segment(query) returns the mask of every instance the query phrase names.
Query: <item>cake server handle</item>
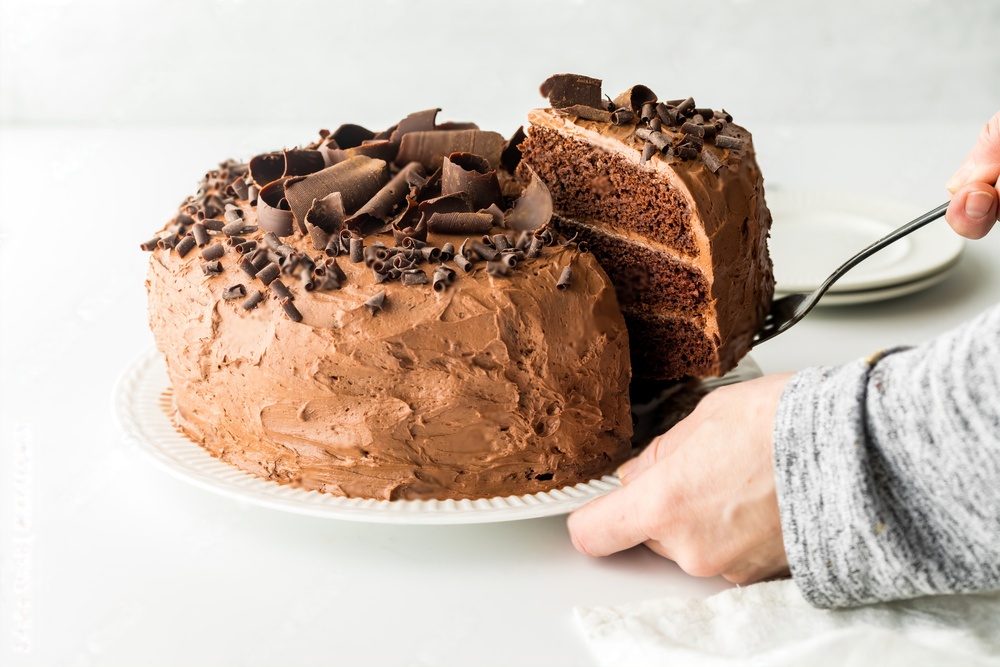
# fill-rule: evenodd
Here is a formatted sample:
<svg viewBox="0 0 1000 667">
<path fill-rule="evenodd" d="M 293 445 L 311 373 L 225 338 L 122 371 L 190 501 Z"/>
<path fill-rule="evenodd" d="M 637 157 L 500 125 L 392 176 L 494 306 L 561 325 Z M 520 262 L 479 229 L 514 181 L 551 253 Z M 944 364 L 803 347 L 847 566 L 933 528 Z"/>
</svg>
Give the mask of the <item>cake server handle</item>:
<svg viewBox="0 0 1000 667">
<path fill-rule="evenodd" d="M 813 292 L 792 294 L 774 300 L 762 326 L 755 336 L 751 348 L 784 332 L 805 317 L 834 283 L 862 261 L 886 247 L 944 215 L 950 203 L 946 202 L 918 217 L 886 235 L 859 252 L 839 267 Z"/>
</svg>

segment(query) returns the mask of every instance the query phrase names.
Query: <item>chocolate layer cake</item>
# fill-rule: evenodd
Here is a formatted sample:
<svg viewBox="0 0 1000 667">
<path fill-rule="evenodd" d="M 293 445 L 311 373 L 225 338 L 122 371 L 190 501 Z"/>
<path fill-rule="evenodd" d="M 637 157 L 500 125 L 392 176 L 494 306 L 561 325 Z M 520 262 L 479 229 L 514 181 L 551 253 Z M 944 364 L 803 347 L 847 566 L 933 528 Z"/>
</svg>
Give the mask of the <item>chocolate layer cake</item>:
<svg viewBox="0 0 1000 667">
<path fill-rule="evenodd" d="M 601 97 L 601 81 L 576 75 L 554 75 L 541 86 L 552 107 L 531 111 L 520 170 L 523 175 L 534 171 L 547 185 L 554 201 L 556 227 L 568 236 L 588 245 L 613 280 L 629 331 L 633 373 L 638 377 L 665 379 L 721 375 L 731 369 L 750 348 L 752 339 L 768 310 L 773 291 L 773 278 L 767 247 L 770 220 L 750 134 L 723 111 L 697 107 L 693 99 L 658 101 L 653 91 L 636 85 L 611 102 Z"/>
<path fill-rule="evenodd" d="M 529 493 L 579 483 L 613 471 L 629 455 L 632 430 L 628 397 L 630 374 L 627 333 L 611 282 L 593 255 L 551 228 L 551 198 L 537 177 L 523 186 L 513 175 L 520 153 L 500 136 L 468 124 L 436 124 L 436 109 L 411 115 L 383 133 L 348 124 L 302 148 L 262 154 L 245 163 L 228 161 L 209 173 L 168 224 L 142 247 L 152 253 L 147 281 L 151 329 L 167 363 L 179 428 L 218 458 L 269 480 L 346 496 L 384 499 L 485 497 Z"/>
</svg>

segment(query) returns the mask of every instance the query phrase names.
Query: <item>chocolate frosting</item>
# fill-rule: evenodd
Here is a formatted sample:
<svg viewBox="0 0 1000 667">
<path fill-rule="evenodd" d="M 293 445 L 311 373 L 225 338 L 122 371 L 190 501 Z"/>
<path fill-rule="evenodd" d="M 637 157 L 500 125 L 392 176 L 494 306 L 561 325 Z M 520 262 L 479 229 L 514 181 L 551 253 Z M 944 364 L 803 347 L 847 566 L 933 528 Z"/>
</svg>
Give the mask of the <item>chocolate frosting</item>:
<svg viewBox="0 0 1000 667">
<path fill-rule="evenodd" d="M 592 255 L 554 244 L 504 277 L 493 277 L 480 262 L 443 291 L 395 282 L 380 284 L 364 263 L 339 262 L 346 279 L 339 290 L 306 292 L 298 282 L 289 286 L 294 298 L 269 296 L 247 311 L 231 293 L 233 282 L 248 282 L 232 252 L 220 258 L 222 274 L 205 277 L 197 252 L 183 258 L 166 247 L 153 251 L 147 281 L 151 329 L 167 361 L 179 427 L 219 458 L 262 477 L 308 489 L 362 498 L 473 498 L 527 493 L 573 484 L 610 472 L 628 456 L 632 427 L 628 397 L 630 373 L 627 333 L 611 283 Z M 309 255 L 317 255 L 309 236 L 296 234 L 281 241 Z M 429 242 L 460 246 L 466 237 L 430 234 Z M 573 267 L 570 289 L 556 289 L 565 267 Z M 256 223 L 256 208 L 240 201 L 247 225 Z M 385 295 L 376 315 L 365 304 L 380 291 Z M 364 244 L 394 244 L 391 236 L 368 236 Z M 262 289 L 255 278 L 248 283 L 248 293 Z M 246 238 L 260 241 L 264 233 L 257 230 Z"/>
</svg>

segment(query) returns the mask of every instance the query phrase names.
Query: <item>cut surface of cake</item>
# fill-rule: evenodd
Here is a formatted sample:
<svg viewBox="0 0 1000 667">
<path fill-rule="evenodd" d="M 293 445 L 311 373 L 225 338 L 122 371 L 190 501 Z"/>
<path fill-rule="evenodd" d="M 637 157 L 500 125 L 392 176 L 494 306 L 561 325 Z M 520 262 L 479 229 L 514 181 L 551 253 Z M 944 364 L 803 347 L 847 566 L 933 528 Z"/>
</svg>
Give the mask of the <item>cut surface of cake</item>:
<svg viewBox="0 0 1000 667">
<path fill-rule="evenodd" d="M 657 379 L 717 376 L 731 370 L 747 351 L 769 308 L 774 282 L 766 243 L 771 221 L 764 197 L 762 177 L 756 162 L 750 133 L 734 123 L 727 112 L 697 107 L 693 99 L 661 101 L 646 86 L 634 86 L 611 102 L 601 97 L 601 81 L 576 75 L 554 75 L 541 86 L 553 107 L 530 111 L 520 172 L 532 171 L 546 183 L 552 195 L 557 228 L 568 237 L 587 244 L 613 280 L 629 331 L 634 376 Z"/>
<path fill-rule="evenodd" d="M 524 190 L 512 174 L 520 154 L 500 136 L 468 124 L 437 124 L 435 109 L 412 114 L 382 134 L 348 124 L 301 148 L 262 154 L 245 163 L 229 160 L 207 174 L 196 194 L 184 201 L 176 217 L 142 247 L 152 253 L 147 280 L 150 323 L 158 348 L 165 355 L 179 428 L 215 456 L 246 471 L 277 482 L 344 496 L 381 499 L 478 498 L 526 494 L 579 483 L 610 473 L 629 456 L 632 427 L 628 396 L 630 373 L 627 333 L 613 286 L 592 253 L 559 236 L 550 224 L 551 201 L 537 178 Z"/>
</svg>

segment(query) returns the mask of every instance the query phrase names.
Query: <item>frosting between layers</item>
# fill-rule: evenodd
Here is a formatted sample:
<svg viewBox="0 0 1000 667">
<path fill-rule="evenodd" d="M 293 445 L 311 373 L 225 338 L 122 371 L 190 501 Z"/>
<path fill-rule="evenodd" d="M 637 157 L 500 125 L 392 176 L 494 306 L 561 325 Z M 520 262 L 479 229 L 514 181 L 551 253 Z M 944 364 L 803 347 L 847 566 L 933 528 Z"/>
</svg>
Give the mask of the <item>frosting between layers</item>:
<svg viewBox="0 0 1000 667">
<path fill-rule="evenodd" d="M 147 279 L 151 328 L 168 364 L 180 427 L 220 459 L 272 480 L 347 496 L 377 498 L 472 498 L 527 493 L 576 483 L 608 472 L 627 457 L 632 427 L 628 401 L 629 355 L 624 322 L 609 280 L 592 255 L 554 245 L 504 278 L 490 276 L 481 264 L 442 293 L 424 285 L 378 284 L 367 267 L 338 258 L 347 278 L 341 290 L 308 292 L 290 283 L 303 322 L 291 322 L 272 297 L 250 312 L 221 297 L 225 288 L 240 281 L 253 290 L 257 283 L 241 272 L 233 252 L 221 258 L 222 274 L 205 277 L 195 251 L 182 258 L 166 249 L 154 250 Z M 364 307 L 367 298 L 384 289 L 386 309 L 372 317 Z M 573 266 L 572 288 L 561 292 L 554 286 L 564 266 Z M 294 236 L 284 242 L 315 255 L 307 237 Z M 464 237 L 431 236 L 434 243 L 461 243 Z M 253 225 L 256 211 L 244 205 L 245 221 Z M 366 246 L 379 239 L 392 246 L 393 238 L 368 236 Z"/>
</svg>

